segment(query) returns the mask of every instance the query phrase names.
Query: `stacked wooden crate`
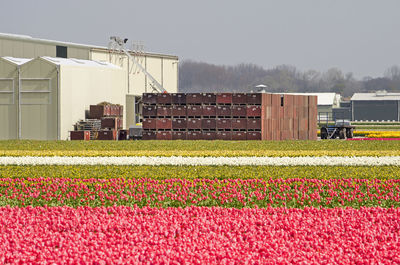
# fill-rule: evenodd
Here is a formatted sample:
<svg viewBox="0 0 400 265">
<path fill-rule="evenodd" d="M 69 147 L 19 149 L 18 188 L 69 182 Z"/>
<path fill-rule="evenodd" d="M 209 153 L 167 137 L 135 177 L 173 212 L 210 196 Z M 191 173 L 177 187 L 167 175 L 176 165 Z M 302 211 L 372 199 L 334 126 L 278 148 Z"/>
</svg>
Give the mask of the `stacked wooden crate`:
<svg viewBox="0 0 400 265">
<path fill-rule="evenodd" d="M 314 112 L 309 112 L 309 97 L 305 96 L 251 93 L 184 93 L 166 94 L 144 93 L 143 98 L 143 140 L 150 140 L 267 140 L 306 139 L 313 139 L 314 132 L 316 137 L 316 106 L 310 104 L 315 110 Z M 308 123 L 309 118 L 313 118 L 315 112 L 315 126 L 309 128 Z M 316 97 L 310 101 L 316 104 Z M 308 131 L 315 127 L 315 132 Z"/>
</svg>

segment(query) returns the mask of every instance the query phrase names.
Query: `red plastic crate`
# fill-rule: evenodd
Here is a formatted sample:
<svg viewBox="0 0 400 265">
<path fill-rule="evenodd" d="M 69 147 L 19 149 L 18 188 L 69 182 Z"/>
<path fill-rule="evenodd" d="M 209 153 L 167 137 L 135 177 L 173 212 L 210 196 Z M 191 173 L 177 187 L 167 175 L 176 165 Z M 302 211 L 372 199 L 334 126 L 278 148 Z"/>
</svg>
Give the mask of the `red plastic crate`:
<svg viewBox="0 0 400 265">
<path fill-rule="evenodd" d="M 171 94 L 172 96 L 172 104 L 181 105 L 186 104 L 186 94 L 184 93 L 175 93 Z"/>
<path fill-rule="evenodd" d="M 200 93 L 187 93 L 186 96 L 186 104 L 201 104 L 203 100 L 203 95 Z"/>
<path fill-rule="evenodd" d="M 106 130 L 104 131 L 98 131 L 97 141 L 98 140 L 116 140 L 116 136 L 117 130 Z"/>
<path fill-rule="evenodd" d="M 203 106 L 202 107 L 202 116 L 216 116 L 216 108 L 218 108 L 214 105 L 208 105 L 210 106 L 205 105 Z"/>
<path fill-rule="evenodd" d="M 156 135 L 157 140 L 172 140 L 172 132 L 170 131 L 157 131 L 157 137 Z"/>
<path fill-rule="evenodd" d="M 155 93 L 143 93 L 142 100 L 143 104 L 156 104 L 157 102 L 157 94 Z"/>
<path fill-rule="evenodd" d="M 202 129 L 216 129 L 216 119 L 202 119 Z"/>
<path fill-rule="evenodd" d="M 232 119 L 231 125 L 232 129 L 247 129 L 247 119 L 243 118 L 238 118 L 236 119 Z"/>
<path fill-rule="evenodd" d="M 217 116 L 231 116 L 231 107 L 229 106 L 217 106 L 216 112 Z"/>
<path fill-rule="evenodd" d="M 187 132 L 183 131 L 173 131 L 172 134 L 172 140 L 186 140 L 187 138 Z"/>
<path fill-rule="evenodd" d="M 261 119 L 257 118 L 253 119 L 247 119 L 247 129 L 250 130 L 261 130 Z"/>
<path fill-rule="evenodd" d="M 187 120 L 185 119 L 173 119 L 172 122 L 172 129 L 186 129 L 187 127 Z"/>
<path fill-rule="evenodd" d="M 144 118 L 142 122 L 142 125 L 143 129 L 156 129 L 157 127 L 156 123 L 157 119 L 153 118 Z"/>
<path fill-rule="evenodd" d="M 156 128 L 159 129 L 164 129 L 168 130 L 172 129 L 172 119 L 168 118 L 157 118 L 156 121 Z"/>
<path fill-rule="evenodd" d="M 261 132 L 247 132 L 247 138 L 245 139 L 250 140 L 261 140 Z"/>
<path fill-rule="evenodd" d="M 157 94 L 157 104 L 171 104 L 172 102 L 172 98 L 171 94 L 165 93 L 161 93 Z"/>
<path fill-rule="evenodd" d="M 156 132 L 157 131 L 143 131 L 142 136 L 142 140 L 156 140 L 157 137 L 155 136 L 157 135 Z"/>
<path fill-rule="evenodd" d="M 157 107 L 155 106 L 143 106 L 142 112 L 143 116 L 156 116 L 157 114 Z"/>
<path fill-rule="evenodd" d="M 73 140 L 90 140 L 90 131 L 70 131 L 70 139 Z"/>
<path fill-rule="evenodd" d="M 202 138 L 202 132 L 200 131 L 190 131 L 188 132 L 187 133 L 187 140 L 201 140 Z"/>
<path fill-rule="evenodd" d="M 217 132 L 213 131 L 203 131 L 202 134 L 202 139 L 207 140 L 216 140 L 217 138 Z"/>
<path fill-rule="evenodd" d="M 261 111 L 262 107 L 261 106 L 253 105 L 249 105 L 251 106 L 247 106 L 247 110 L 246 110 L 248 118 L 249 117 L 261 117 Z"/>
<path fill-rule="evenodd" d="M 202 106 L 192 105 L 191 106 L 187 106 L 187 116 L 202 116 Z"/>
<path fill-rule="evenodd" d="M 173 106 L 172 109 L 172 116 L 182 116 L 180 117 L 186 116 L 187 112 L 187 110 L 186 106 Z"/>
<path fill-rule="evenodd" d="M 217 139 L 220 140 L 230 140 L 232 139 L 232 135 L 230 131 L 218 131 L 217 134 Z"/>
<path fill-rule="evenodd" d="M 231 104 L 232 102 L 232 93 L 218 93 L 216 96 L 216 100 L 217 104 Z"/>
<path fill-rule="evenodd" d="M 157 116 L 164 116 L 164 117 L 168 116 L 172 116 L 172 107 L 170 106 L 157 106 Z"/>
<path fill-rule="evenodd" d="M 235 104 L 246 104 L 247 102 L 247 95 L 244 93 L 234 93 L 232 96 L 232 103 Z"/>
<path fill-rule="evenodd" d="M 203 93 L 202 96 L 203 96 L 202 103 L 205 104 L 215 104 L 216 102 L 216 94 L 214 93 Z"/>
<path fill-rule="evenodd" d="M 232 138 L 230 139 L 235 140 L 246 140 L 246 132 L 244 131 L 233 131 L 232 134 Z"/>
<path fill-rule="evenodd" d="M 260 93 L 251 93 L 247 94 L 247 104 L 262 104 L 262 94 Z"/>
<path fill-rule="evenodd" d="M 231 129 L 231 119 L 218 118 L 220 119 L 216 119 L 217 123 L 217 129 Z"/>
<path fill-rule="evenodd" d="M 247 110 L 246 106 L 232 106 L 231 111 L 232 116 L 235 117 L 246 117 L 247 115 Z"/>
<path fill-rule="evenodd" d="M 202 120 L 199 118 L 191 118 L 187 119 L 187 128 L 190 129 L 201 129 L 202 124 Z"/>
</svg>

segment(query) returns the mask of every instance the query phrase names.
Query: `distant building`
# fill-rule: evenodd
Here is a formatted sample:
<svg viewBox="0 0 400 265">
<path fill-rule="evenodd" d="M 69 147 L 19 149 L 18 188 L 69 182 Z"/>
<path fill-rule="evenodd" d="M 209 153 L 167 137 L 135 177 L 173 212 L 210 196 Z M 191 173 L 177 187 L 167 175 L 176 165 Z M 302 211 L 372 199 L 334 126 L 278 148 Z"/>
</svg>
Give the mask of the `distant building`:
<svg viewBox="0 0 400 265">
<path fill-rule="evenodd" d="M 378 91 L 374 93 L 356 93 L 352 96 L 351 100 L 352 112 L 352 120 L 357 121 L 399 121 L 400 103 L 399 105 L 400 97 L 400 93 L 389 93 L 385 91 Z"/>
<path fill-rule="evenodd" d="M 324 120 L 333 118 L 332 117 L 333 109 L 338 108 L 340 108 L 340 104 L 341 98 L 340 94 L 334 93 L 282 93 L 285 94 L 300 95 L 317 96 L 317 106 L 318 116 L 319 120 Z"/>
</svg>

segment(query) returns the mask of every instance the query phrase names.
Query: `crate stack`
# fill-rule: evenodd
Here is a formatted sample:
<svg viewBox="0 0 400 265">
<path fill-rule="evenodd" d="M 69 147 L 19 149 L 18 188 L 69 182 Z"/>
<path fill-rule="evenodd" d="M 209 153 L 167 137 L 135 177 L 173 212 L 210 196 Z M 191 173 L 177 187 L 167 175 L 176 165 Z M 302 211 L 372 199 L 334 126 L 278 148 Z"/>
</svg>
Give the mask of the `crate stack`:
<svg viewBox="0 0 400 265">
<path fill-rule="evenodd" d="M 316 139 L 317 98 L 313 96 L 306 96 L 252 93 L 186 93 L 164 94 L 144 93 L 143 98 L 143 140 L 150 140 L 281 140 L 301 139 L 300 140 Z"/>
<path fill-rule="evenodd" d="M 123 106 L 115 104 L 107 103 L 103 102 L 96 105 L 90 105 L 89 114 L 89 119 L 78 121 L 75 126 L 75 131 L 71 131 L 71 140 L 108 140 L 127 139 L 128 132 L 126 130 L 122 130 L 123 124 Z"/>
<path fill-rule="evenodd" d="M 147 93 L 143 95 L 143 140 L 153 140 L 157 139 L 162 140 L 202 140 L 213 140 L 217 139 L 222 140 L 261 140 L 261 94 L 227 93 L 191 93 L 159 94 Z"/>
</svg>

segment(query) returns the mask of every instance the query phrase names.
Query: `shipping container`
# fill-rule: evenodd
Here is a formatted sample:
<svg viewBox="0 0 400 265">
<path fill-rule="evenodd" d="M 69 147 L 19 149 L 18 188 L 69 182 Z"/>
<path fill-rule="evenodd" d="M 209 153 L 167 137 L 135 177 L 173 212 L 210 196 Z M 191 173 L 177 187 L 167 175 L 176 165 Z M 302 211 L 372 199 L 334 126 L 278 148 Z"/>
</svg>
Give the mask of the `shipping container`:
<svg viewBox="0 0 400 265">
<path fill-rule="evenodd" d="M 223 130 L 231 129 L 231 119 L 222 118 L 218 118 L 216 119 L 217 123 L 217 129 L 225 129 Z"/>
<path fill-rule="evenodd" d="M 231 120 L 231 125 L 232 129 L 242 130 L 246 130 L 247 128 L 247 119 L 245 118 L 235 118 Z"/>
<path fill-rule="evenodd" d="M 247 115 L 247 110 L 246 106 L 234 105 L 231 109 L 231 113 L 233 117 L 246 117 Z"/>
<path fill-rule="evenodd" d="M 247 117 L 261 117 L 261 108 L 262 110 L 261 106 L 255 105 L 251 105 L 247 106 L 246 114 L 247 112 Z"/>
<path fill-rule="evenodd" d="M 185 131 L 173 131 L 172 134 L 172 140 L 187 140 L 187 132 Z"/>
<path fill-rule="evenodd" d="M 203 105 L 202 108 L 202 116 L 216 116 L 216 108 L 218 108 L 214 105 Z"/>
<path fill-rule="evenodd" d="M 70 140 L 90 140 L 90 131 L 71 131 L 70 134 Z"/>
<path fill-rule="evenodd" d="M 232 94 L 232 103 L 235 104 L 246 104 L 247 102 L 247 94 L 243 93 L 236 93 Z"/>
<path fill-rule="evenodd" d="M 202 104 L 203 100 L 203 95 L 199 93 L 187 93 L 186 96 L 186 104 Z"/>
<path fill-rule="evenodd" d="M 156 140 L 157 137 L 155 136 L 157 135 L 156 131 L 145 131 L 147 130 L 143 131 L 142 136 L 142 140 Z"/>
<path fill-rule="evenodd" d="M 170 118 L 157 118 L 156 121 L 156 126 L 157 130 L 161 129 L 165 130 L 169 130 L 172 129 L 172 119 Z"/>
<path fill-rule="evenodd" d="M 172 131 L 157 131 L 156 138 L 158 140 L 172 140 Z"/>
<path fill-rule="evenodd" d="M 216 140 L 217 138 L 217 132 L 215 131 L 202 131 L 202 139 L 205 140 Z"/>
<path fill-rule="evenodd" d="M 175 106 L 175 104 L 172 108 L 172 116 L 179 117 L 183 117 L 187 115 L 187 107 L 185 105 L 181 106 Z"/>
<path fill-rule="evenodd" d="M 202 106 L 194 105 L 191 105 L 187 106 L 187 116 L 190 117 L 196 117 L 194 116 L 198 117 L 202 116 Z"/>
<path fill-rule="evenodd" d="M 234 140 L 246 140 L 246 132 L 244 131 L 233 131 L 232 134 L 231 139 Z"/>
<path fill-rule="evenodd" d="M 251 93 L 247 94 L 247 104 L 260 105 L 262 104 L 262 93 Z"/>
<path fill-rule="evenodd" d="M 230 117 L 231 115 L 231 107 L 229 106 L 217 106 L 216 113 L 217 116 L 224 117 Z"/>
<path fill-rule="evenodd" d="M 187 121 L 187 128 L 190 129 L 201 129 L 202 123 L 202 119 L 198 118 L 188 118 Z"/>
<path fill-rule="evenodd" d="M 232 93 L 218 93 L 216 96 L 216 103 L 219 104 L 231 104 L 232 102 Z"/>
<path fill-rule="evenodd" d="M 156 129 L 157 127 L 157 119 L 155 118 L 144 118 L 142 121 L 142 125 L 143 129 L 147 130 L 148 129 Z"/>
<path fill-rule="evenodd" d="M 232 135 L 230 131 L 217 131 L 217 140 L 230 140 L 232 139 Z"/>
<path fill-rule="evenodd" d="M 172 98 L 171 94 L 165 93 L 158 93 L 157 96 L 157 104 L 161 104 L 168 105 L 172 103 Z"/>
<path fill-rule="evenodd" d="M 160 117 L 168 117 L 172 116 L 172 106 L 157 106 L 157 116 Z"/>
<path fill-rule="evenodd" d="M 202 129 L 215 130 L 216 128 L 216 119 L 204 119 L 203 117 L 202 122 Z"/>
<path fill-rule="evenodd" d="M 202 132 L 200 131 L 188 131 L 187 134 L 187 140 L 201 140 L 202 138 Z"/>
<path fill-rule="evenodd" d="M 182 93 L 175 93 L 171 94 L 172 96 L 172 104 L 178 105 L 182 105 L 186 104 L 186 94 Z"/>
<path fill-rule="evenodd" d="M 186 118 L 184 119 L 181 118 L 177 119 L 174 118 L 172 121 L 172 129 L 186 129 L 187 127 L 187 122 Z"/>
<path fill-rule="evenodd" d="M 202 96 L 202 103 L 205 104 L 216 104 L 216 94 L 214 93 L 203 93 Z"/>
<path fill-rule="evenodd" d="M 157 107 L 154 105 L 150 106 L 143 106 L 142 110 L 142 114 L 144 117 L 148 117 L 153 116 L 154 118 L 157 114 Z"/>
</svg>

